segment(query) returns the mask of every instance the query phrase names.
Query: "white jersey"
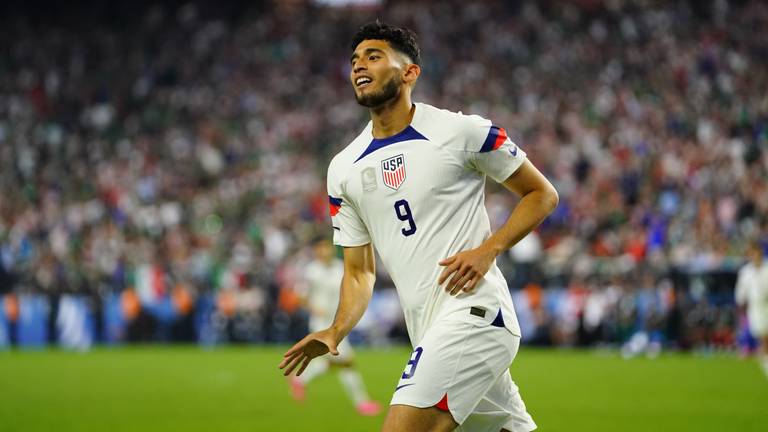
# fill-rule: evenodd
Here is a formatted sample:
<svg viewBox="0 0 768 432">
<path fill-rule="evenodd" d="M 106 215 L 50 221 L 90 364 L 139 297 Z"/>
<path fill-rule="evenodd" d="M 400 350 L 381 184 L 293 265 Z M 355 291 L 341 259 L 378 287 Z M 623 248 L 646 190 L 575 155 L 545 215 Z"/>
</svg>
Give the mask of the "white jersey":
<svg viewBox="0 0 768 432">
<path fill-rule="evenodd" d="M 751 261 L 739 270 L 735 294 L 737 304 L 747 306 L 747 315 L 753 332 L 756 331 L 762 335 L 768 335 L 768 262 L 764 261 L 760 267 L 756 267 Z"/>
<path fill-rule="evenodd" d="M 332 324 L 335 313 L 338 306 L 340 293 L 340 286 L 344 269 L 342 260 L 335 258 L 327 264 L 317 260 L 314 260 L 307 265 L 304 275 L 304 278 L 308 285 L 307 298 L 310 314 L 310 331 L 318 331 L 327 328 Z"/>
<path fill-rule="evenodd" d="M 491 235 L 490 223 L 484 204 L 484 190 L 486 174 L 498 182 L 504 181 L 522 165 L 527 155 L 507 137 L 504 129 L 494 126 L 487 119 L 439 109 L 426 104 L 417 103 L 411 125 L 396 135 L 382 139 L 374 139 L 370 122 L 359 136 L 331 161 L 328 171 L 328 189 L 335 244 L 348 247 L 359 246 L 372 242 L 396 285 L 412 345 L 417 345 L 430 325 L 438 319 L 460 310 L 480 312 L 487 321 L 506 328 L 516 336 L 521 334 L 505 279 L 495 262 L 473 292 L 451 296 L 436 282 L 443 269 L 438 262 L 459 252 L 477 247 Z"/>
</svg>

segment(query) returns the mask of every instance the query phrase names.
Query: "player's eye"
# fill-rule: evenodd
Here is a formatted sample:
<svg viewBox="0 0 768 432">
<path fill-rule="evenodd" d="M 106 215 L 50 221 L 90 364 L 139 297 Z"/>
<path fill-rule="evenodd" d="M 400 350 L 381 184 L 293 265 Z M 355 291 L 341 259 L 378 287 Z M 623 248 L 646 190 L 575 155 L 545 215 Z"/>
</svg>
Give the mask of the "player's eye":
<svg viewBox="0 0 768 432">
<path fill-rule="evenodd" d="M 369 60 L 373 60 L 372 61 L 380 58 L 380 56 L 376 55 L 371 55 L 370 57 L 369 55 Z"/>
</svg>

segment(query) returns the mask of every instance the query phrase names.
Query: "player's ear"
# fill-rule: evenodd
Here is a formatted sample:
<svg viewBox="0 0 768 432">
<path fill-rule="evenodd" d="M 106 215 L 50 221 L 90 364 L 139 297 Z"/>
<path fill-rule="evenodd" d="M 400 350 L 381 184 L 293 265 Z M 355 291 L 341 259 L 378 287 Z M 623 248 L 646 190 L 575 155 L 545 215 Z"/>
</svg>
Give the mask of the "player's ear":
<svg viewBox="0 0 768 432">
<path fill-rule="evenodd" d="M 420 74 L 420 66 L 412 63 L 409 63 L 405 65 L 403 72 L 403 81 L 412 86 L 414 85 Z"/>
</svg>

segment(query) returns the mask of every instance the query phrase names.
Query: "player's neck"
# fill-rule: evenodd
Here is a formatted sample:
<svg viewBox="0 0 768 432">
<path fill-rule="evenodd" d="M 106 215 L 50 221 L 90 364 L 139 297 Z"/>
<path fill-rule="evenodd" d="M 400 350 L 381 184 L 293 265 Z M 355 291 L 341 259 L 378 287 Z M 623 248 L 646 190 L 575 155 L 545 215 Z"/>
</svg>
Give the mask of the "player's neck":
<svg viewBox="0 0 768 432">
<path fill-rule="evenodd" d="M 375 138 L 380 139 L 392 136 L 400 132 L 410 125 L 415 111 L 415 106 L 411 101 L 410 95 L 406 93 L 402 93 L 393 100 L 379 107 L 370 110 L 373 127 L 372 133 Z"/>
</svg>

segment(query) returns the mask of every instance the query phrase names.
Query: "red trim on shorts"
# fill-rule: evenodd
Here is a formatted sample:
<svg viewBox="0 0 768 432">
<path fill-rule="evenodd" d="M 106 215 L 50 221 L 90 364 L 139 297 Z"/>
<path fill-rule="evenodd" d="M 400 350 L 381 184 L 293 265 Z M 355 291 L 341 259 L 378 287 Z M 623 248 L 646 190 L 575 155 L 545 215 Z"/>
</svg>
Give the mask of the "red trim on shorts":
<svg viewBox="0 0 768 432">
<path fill-rule="evenodd" d="M 441 410 L 447 412 L 451 412 L 449 411 L 448 402 L 448 397 L 447 392 L 440 401 L 436 404 L 433 406 Z"/>
</svg>

